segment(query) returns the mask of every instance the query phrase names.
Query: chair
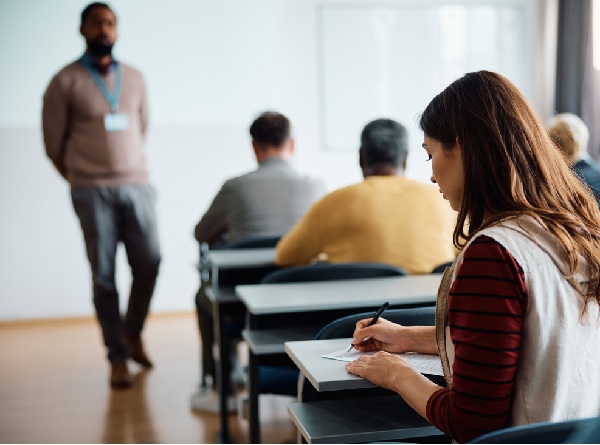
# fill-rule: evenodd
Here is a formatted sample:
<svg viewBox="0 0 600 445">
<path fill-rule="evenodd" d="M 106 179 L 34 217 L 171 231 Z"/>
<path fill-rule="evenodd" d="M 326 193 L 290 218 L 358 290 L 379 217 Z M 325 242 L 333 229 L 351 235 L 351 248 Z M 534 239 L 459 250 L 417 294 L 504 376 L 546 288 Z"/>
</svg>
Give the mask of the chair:
<svg viewBox="0 0 600 445">
<path fill-rule="evenodd" d="M 511 443 L 530 444 L 573 443 L 597 443 L 598 437 L 586 436 L 590 440 L 596 440 L 596 442 L 580 442 L 576 433 L 586 432 L 586 428 L 591 435 L 595 423 L 597 435 L 599 431 L 598 422 L 598 418 L 587 418 L 558 422 L 549 422 L 537 423 L 506 428 L 481 435 L 469 443 L 494 444 L 502 443 L 507 444 Z M 574 438 L 578 441 L 571 442 Z"/>
<path fill-rule="evenodd" d="M 435 267 L 431 272 L 433 274 L 440 273 L 444 273 L 447 267 L 450 267 L 453 263 L 453 261 L 449 261 L 445 263 L 443 263 Z"/>
<path fill-rule="evenodd" d="M 402 276 L 408 274 L 403 269 L 391 265 L 375 263 L 360 263 L 316 263 L 311 265 L 286 268 L 281 269 L 268 274 L 261 279 L 262 284 L 274 283 L 295 282 L 324 281 L 350 279 L 368 278 L 392 276 Z"/>
<path fill-rule="evenodd" d="M 582 421 L 576 428 L 572 435 L 570 435 L 566 443 L 584 443 L 589 444 L 596 443 L 596 444 L 600 443 L 600 415 L 599 417 L 591 418 Z"/>
<path fill-rule="evenodd" d="M 382 316 L 384 318 L 395 323 L 408 326 L 435 326 L 435 307 L 425 307 L 387 310 Z M 315 339 L 330 339 L 352 337 L 357 322 L 363 319 L 373 317 L 373 312 L 364 312 L 340 318 L 331 322 L 325 326 L 316 334 Z"/>
</svg>

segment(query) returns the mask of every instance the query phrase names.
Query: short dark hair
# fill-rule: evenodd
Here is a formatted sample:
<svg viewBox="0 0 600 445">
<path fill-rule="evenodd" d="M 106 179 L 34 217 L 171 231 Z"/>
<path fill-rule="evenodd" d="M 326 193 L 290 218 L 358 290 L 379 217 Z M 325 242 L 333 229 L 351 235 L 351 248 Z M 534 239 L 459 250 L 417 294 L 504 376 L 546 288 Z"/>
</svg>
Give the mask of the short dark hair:
<svg viewBox="0 0 600 445">
<path fill-rule="evenodd" d="M 360 153 L 362 161 L 366 166 L 373 167 L 379 165 L 392 165 L 399 168 L 406 160 L 408 153 L 408 134 L 406 128 L 399 123 L 391 119 L 376 119 L 367 124 L 362 131 L 361 136 L 361 140 Z"/>
<path fill-rule="evenodd" d="M 259 115 L 252 124 L 249 131 L 254 141 L 262 144 L 266 144 L 275 147 L 280 147 L 290 136 L 290 123 L 287 117 L 282 114 L 277 112 L 267 111 Z"/>
<path fill-rule="evenodd" d="M 92 11 L 93 9 L 100 8 L 105 8 L 111 11 L 115 17 L 116 19 L 116 15 L 114 11 L 108 4 L 101 2 L 94 2 L 89 4 L 85 7 L 81 13 L 81 21 L 80 25 L 83 25 L 86 20 Z"/>
</svg>

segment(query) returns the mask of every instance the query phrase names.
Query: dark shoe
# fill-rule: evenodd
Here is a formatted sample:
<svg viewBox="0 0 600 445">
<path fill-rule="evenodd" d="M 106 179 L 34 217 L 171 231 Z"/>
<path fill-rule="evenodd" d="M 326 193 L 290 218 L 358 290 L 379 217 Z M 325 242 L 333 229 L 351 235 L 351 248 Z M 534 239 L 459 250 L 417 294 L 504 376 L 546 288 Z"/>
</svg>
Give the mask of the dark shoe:
<svg viewBox="0 0 600 445">
<path fill-rule="evenodd" d="M 128 370 L 126 361 L 120 361 L 112 363 L 111 364 L 110 384 L 113 389 L 123 389 L 128 388 L 132 385 L 132 380 Z"/>
<path fill-rule="evenodd" d="M 124 334 L 123 338 L 126 345 L 128 349 L 130 358 L 145 368 L 149 368 L 153 367 L 153 364 L 147 356 L 142 343 L 140 336 L 135 336 L 128 334 Z"/>
</svg>

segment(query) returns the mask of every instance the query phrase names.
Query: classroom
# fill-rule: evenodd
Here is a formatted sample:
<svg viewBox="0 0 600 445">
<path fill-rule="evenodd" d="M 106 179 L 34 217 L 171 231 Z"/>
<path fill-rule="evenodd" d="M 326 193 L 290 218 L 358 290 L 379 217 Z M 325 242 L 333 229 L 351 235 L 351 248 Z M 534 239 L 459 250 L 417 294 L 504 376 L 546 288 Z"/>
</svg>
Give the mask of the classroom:
<svg viewBox="0 0 600 445">
<path fill-rule="evenodd" d="M 440 119 L 428 105 L 451 84 L 470 72 L 496 72 L 517 88 L 545 127 L 555 115 L 570 112 L 586 124 L 587 142 L 580 158 L 595 166 L 600 157 L 600 0 L 171 0 L 110 0 L 119 27 L 113 57 L 142 74 L 147 96 L 147 127 L 142 146 L 155 206 L 156 233 L 160 246 L 160 261 L 144 334 L 144 344 L 155 365 L 151 370 L 131 364 L 132 388 L 120 391 L 109 387 L 109 367 L 93 300 L 94 283 L 71 183 L 61 176 L 47 154 L 48 134 L 42 127 L 49 116 L 45 95 L 53 76 L 87 51 L 80 15 L 90 0 L 0 0 L 0 51 L 5 65 L 1 77 L 0 138 L 2 227 L 0 257 L 0 443 L 292 443 L 299 441 L 346 443 L 385 440 L 449 439 L 426 422 L 422 432 L 400 433 L 397 427 L 387 435 L 322 437 L 300 428 L 305 407 L 295 395 L 261 394 L 258 376 L 261 365 L 284 362 L 310 387 L 321 382 L 302 357 L 303 345 L 286 343 L 313 340 L 320 329 L 334 319 L 373 312 L 388 300 L 393 310 L 434 308 L 443 273 L 462 249 L 451 245 L 456 218 L 469 227 L 450 189 L 443 191 L 448 212 L 447 248 L 431 261 L 411 252 L 414 262 L 402 264 L 406 277 L 377 278 L 354 271 L 343 272 L 344 283 L 269 284 L 261 281 L 268 272 L 320 261 L 309 251 L 306 261 L 294 259 L 311 246 L 300 234 L 317 234 L 313 227 L 325 230 L 334 217 L 314 216 L 312 227 L 308 220 L 312 204 L 336 191 L 367 181 L 361 143 L 368 122 L 389 118 L 404 126 L 402 178 L 435 189 L 436 196 L 453 179 L 441 175 L 456 165 L 440 163 L 433 131 Z M 307 201 L 293 223 L 270 245 L 250 247 L 246 253 L 228 255 L 199 236 L 199 224 L 226 182 L 257 168 L 256 135 L 249 127 L 266 111 L 280 113 L 289 119 L 293 144 L 289 162 L 295 171 L 320 182 L 314 196 L 299 194 Z M 192 400 L 207 369 L 197 319 L 199 285 L 207 285 L 206 300 L 213 310 L 217 370 L 212 378 L 220 409 L 209 413 L 194 409 Z M 564 185 L 575 197 L 562 208 L 545 194 L 539 201 L 568 213 L 580 213 L 589 237 L 564 245 L 572 265 L 575 257 L 594 263 L 593 243 L 597 208 L 588 209 L 587 193 L 597 191 L 569 178 Z M 132 279 L 130 259 L 122 246 L 117 249 L 113 273 L 120 312 L 126 312 Z M 429 217 L 412 225 L 398 225 L 398 233 L 418 229 L 428 234 L 427 254 L 436 255 L 435 223 L 443 216 L 428 205 Z M 225 409 L 229 367 L 240 375 L 232 407 Z M 239 325 L 232 351 L 221 341 L 233 313 Z M 574 289 L 556 293 L 584 295 L 593 315 L 600 297 Z M 559 179 L 564 169 L 549 160 L 539 171 Z M 230 268 L 251 270 L 219 287 L 218 276 L 226 278 Z M 468 214 L 475 226 L 490 215 L 489 203 L 484 212 Z M 373 263 L 384 248 L 374 249 L 360 262 Z M 268 345 L 265 336 L 285 330 L 289 331 Z M 525 269 L 518 252 L 511 273 Z M 362 377 L 358 392 L 375 389 Z M 493 177 L 501 184 L 501 175 L 488 174 L 476 177 L 479 182 Z M 266 305 L 262 300 L 279 285 L 281 289 Z M 518 165 L 514 169 L 526 184 L 528 175 Z M 406 241 L 393 239 L 386 245 L 398 248 Z M 373 298 L 362 286 L 382 292 Z M 311 323 L 302 322 L 294 313 L 305 314 Z M 582 257 L 567 247 L 580 246 Z M 512 210 L 499 203 L 496 212 Z M 458 144 L 457 121 L 452 122 Z M 232 352 L 238 359 L 222 359 Z"/>
</svg>

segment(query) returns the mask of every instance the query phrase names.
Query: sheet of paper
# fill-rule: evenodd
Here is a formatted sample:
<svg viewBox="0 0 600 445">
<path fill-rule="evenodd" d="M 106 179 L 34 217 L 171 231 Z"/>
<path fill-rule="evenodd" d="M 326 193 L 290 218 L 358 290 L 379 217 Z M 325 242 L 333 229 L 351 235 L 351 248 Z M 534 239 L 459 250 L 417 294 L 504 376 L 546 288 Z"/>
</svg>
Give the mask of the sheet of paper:
<svg viewBox="0 0 600 445">
<path fill-rule="evenodd" d="M 401 356 L 409 361 L 412 367 L 423 374 L 436 375 L 443 376 L 443 372 L 439 356 L 433 355 L 415 353 L 393 354 Z M 325 358 L 343 361 L 350 362 L 364 355 L 370 356 L 375 354 L 377 352 L 360 352 L 353 348 L 349 351 L 343 349 L 322 355 Z"/>
</svg>

